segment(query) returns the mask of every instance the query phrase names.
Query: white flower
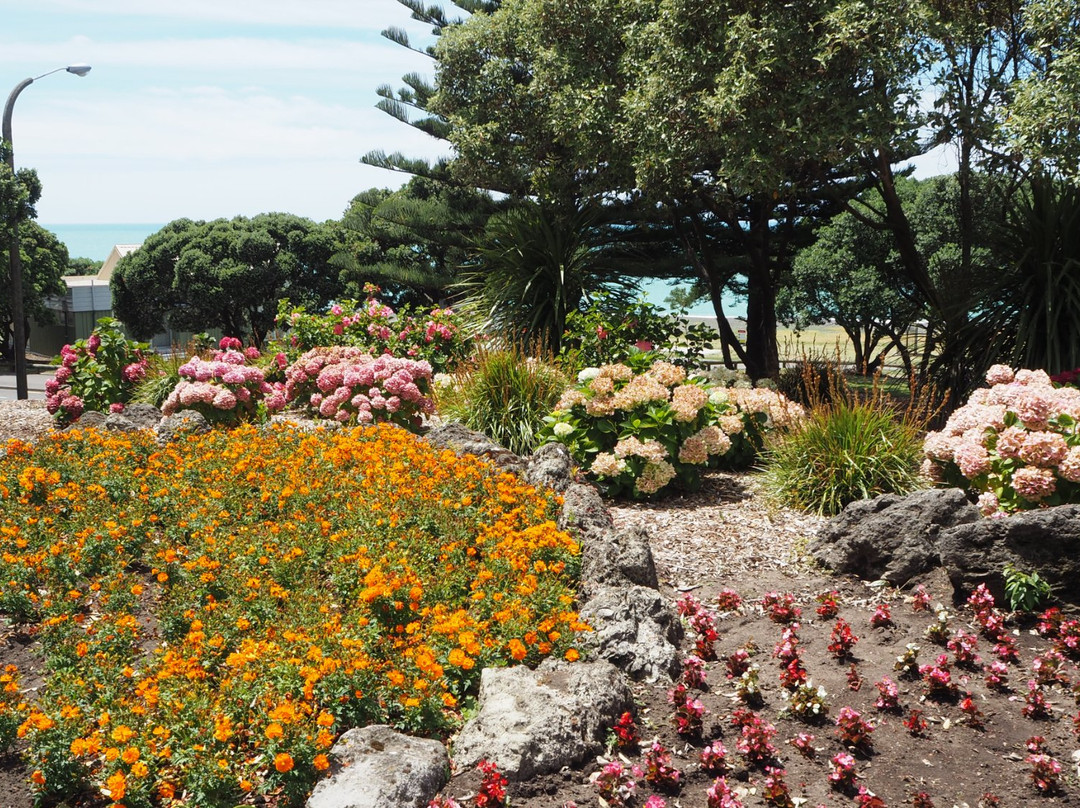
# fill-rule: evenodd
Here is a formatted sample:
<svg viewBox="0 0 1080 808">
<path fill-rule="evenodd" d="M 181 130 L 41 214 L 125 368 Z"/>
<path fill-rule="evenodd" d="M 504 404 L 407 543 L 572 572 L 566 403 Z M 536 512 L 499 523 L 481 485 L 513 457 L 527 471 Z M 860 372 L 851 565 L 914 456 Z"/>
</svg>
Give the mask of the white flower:
<svg viewBox="0 0 1080 808">
<path fill-rule="evenodd" d="M 582 370 L 578 373 L 577 379 L 579 383 L 583 384 L 597 377 L 600 372 L 599 368 L 589 367 Z"/>
<path fill-rule="evenodd" d="M 433 382 L 436 387 L 451 387 L 454 383 L 454 379 L 453 375 L 445 373 L 436 373 L 433 378 Z"/>
<path fill-rule="evenodd" d="M 714 404 L 721 404 L 727 402 L 729 399 L 728 391 L 724 388 L 713 388 L 709 394 L 709 401 Z"/>
<path fill-rule="evenodd" d="M 558 437 L 565 437 L 573 433 L 574 428 L 570 423 L 564 422 L 558 422 L 553 427 L 553 433 Z"/>
</svg>

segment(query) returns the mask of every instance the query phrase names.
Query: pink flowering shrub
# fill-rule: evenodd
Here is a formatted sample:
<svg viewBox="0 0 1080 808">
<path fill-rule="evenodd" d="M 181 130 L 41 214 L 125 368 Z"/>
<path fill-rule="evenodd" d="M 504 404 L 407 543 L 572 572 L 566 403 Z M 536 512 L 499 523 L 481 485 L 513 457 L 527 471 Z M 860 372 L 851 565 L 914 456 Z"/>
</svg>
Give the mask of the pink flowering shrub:
<svg viewBox="0 0 1080 808">
<path fill-rule="evenodd" d="M 366 424 L 389 421 L 407 427 L 416 426 L 421 413 L 431 413 L 435 407 L 427 394 L 432 376 L 430 363 L 384 355 L 374 357 L 358 348 L 338 346 L 310 349 L 287 368 L 284 395 L 287 402 L 298 402 L 316 416 L 340 422 Z"/>
<path fill-rule="evenodd" d="M 984 515 L 999 517 L 1016 511 L 1080 501 L 1080 436 L 1074 427 L 1080 418 L 1080 389 L 1070 386 L 1056 387 L 1042 370 L 1014 370 L 997 364 L 986 373 L 989 387 L 976 390 L 965 405 L 953 412 L 942 431 L 929 433 L 924 443 L 924 472 L 942 484 L 960 487 L 979 495 L 979 505 Z"/>
<path fill-rule="evenodd" d="M 220 341 L 220 347 L 208 361 L 195 355 L 179 368 L 181 379 L 165 401 L 161 410 L 166 416 L 183 409 L 190 409 L 200 412 L 209 422 L 232 425 L 254 418 L 261 402 L 270 413 L 285 408 L 285 397 L 280 385 L 272 385 L 266 381 L 264 370 L 247 362 L 260 358 L 259 352 L 252 347 L 242 351 L 239 339 L 226 337 Z"/>
<path fill-rule="evenodd" d="M 53 358 L 53 364 L 58 365 L 53 378 L 45 381 L 46 410 L 62 424 L 74 423 L 85 410 L 121 412 L 139 382 L 146 377 L 149 365 L 146 356 L 149 345 L 127 340 L 118 320 L 102 317 L 89 337 L 72 345 L 64 345 L 59 356 Z"/>
<path fill-rule="evenodd" d="M 672 487 L 695 491 L 700 486 L 701 470 L 707 467 L 741 468 L 750 465 L 761 450 L 766 430 L 787 425 L 802 415 L 802 409 L 772 391 L 718 388 L 699 378 L 689 378 L 684 368 L 659 360 L 640 373 L 623 363 L 582 370 L 577 384 L 563 394 L 540 434 L 543 440 L 563 443 L 582 468 L 611 496 L 652 497 Z"/>
<path fill-rule="evenodd" d="M 369 284 L 364 288 L 369 297 L 363 302 L 344 300 L 331 306 L 326 312 L 317 314 L 309 313 L 303 307 L 291 308 L 288 300 L 280 301 L 277 317 L 277 326 L 288 329 L 287 341 L 289 357 L 293 359 L 314 348 L 339 346 L 356 347 L 375 356 L 386 354 L 428 361 L 434 372 L 447 372 L 466 357 L 471 349 L 471 342 L 452 309 L 435 307 L 426 311 L 403 308 L 398 312 L 378 298 L 379 288 Z"/>
</svg>

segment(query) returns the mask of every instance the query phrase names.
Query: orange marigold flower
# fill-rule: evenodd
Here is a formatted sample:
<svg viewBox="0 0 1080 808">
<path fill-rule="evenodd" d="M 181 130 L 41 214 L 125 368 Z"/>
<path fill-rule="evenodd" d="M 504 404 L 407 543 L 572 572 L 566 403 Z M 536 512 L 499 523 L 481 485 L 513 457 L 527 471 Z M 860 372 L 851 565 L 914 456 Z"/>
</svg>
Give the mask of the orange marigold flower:
<svg viewBox="0 0 1080 808">
<path fill-rule="evenodd" d="M 330 764 L 326 754 L 319 754 L 314 757 L 313 764 L 314 768 L 318 771 L 324 771 L 329 768 Z"/>
<path fill-rule="evenodd" d="M 274 740 L 283 737 L 283 728 L 279 723 L 273 722 L 268 725 L 265 730 L 265 734 L 268 739 Z"/>
<path fill-rule="evenodd" d="M 164 782 L 159 785 L 157 789 L 157 795 L 164 800 L 169 800 L 175 798 L 175 788 L 172 783 Z"/>
<path fill-rule="evenodd" d="M 135 736 L 136 734 L 131 728 L 125 725 L 119 725 L 112 730 L 111 738 L 118 743 L 125 743 Z"/>
<path fill-rule="evenodd" d="M 292 756 L 287 753 L 278 753 L 275 757 L 274 762 L 274 766 L 277 771 L 281 773 L 287 773 L 293 769 L 294 763 Z"/>
<path fill-rule="evenodd" d="M 31 780 L 35 783 L 39 785 L 44 785 L 46 781 L 45 775 L 39 770 L 35 770 L 31 776 Z"/>
<path fill-rule="evenodd" d="M 575 649 L 571 648 L 565 654 L 565 658 L 569 661 L 573 662 L 579 660 L 580 656 L 579 652 Z"/>
<path fill-rule="evenodd" d="M 515 660 L 520 661 L 526 656 L 527 650 L 525 646 L 519 639 L 515 638 L 510 641 L 508 645 L 511 655 Z"/>
<path fill-rule="evenodd" d="M 316 722 L 318 726 L 325 727 L 331 727 L 335 721 L 334 716 L 326 712 L 321 712 L 318 716 Z"/>
<path fill-rule="evenodd" d="M 120 800 L 125 796 L 126 790 L 126 778 L 122 772 L 116 772 L 107 778 L 106 783 L 107 796 L 116 801 Z"/>
<path fill-rule="evenodd" d="M 140 752 L 138 748 L 134 747 L 128 747 L 122 753 L 121 758 L 125 764 L 131 765 L 136 762 L 140 756 Z"/>
</svg>

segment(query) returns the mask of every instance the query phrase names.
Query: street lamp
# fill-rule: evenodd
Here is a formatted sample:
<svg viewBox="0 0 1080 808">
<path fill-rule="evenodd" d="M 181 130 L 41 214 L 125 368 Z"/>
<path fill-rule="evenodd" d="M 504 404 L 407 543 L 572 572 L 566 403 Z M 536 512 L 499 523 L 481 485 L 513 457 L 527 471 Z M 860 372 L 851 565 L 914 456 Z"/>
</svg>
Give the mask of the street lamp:
<svg viewBox="0 0 1080 808">
<path fill-rule="evenodd" d="M 11 302 L 11 311 L 12 315 L 17 399 L 23 400 L 28 398 L 28 391 L 25 346 L 26 341 L 24 316 L 22 270 L 18 229 L 19 225 L 19 216 L 15 214 L 9 223 L 11 229 L 9 247 Z M 89 65 L 78 64 L 55 69 L 37 77 L 25 79 L 16 86 L 8 97 L 4 108 L 2 126 L 2 139 L 7 145 L 5 160 L 14 178 L 14 162 L 11 127 L 11 116 L 16 99 L 23 90 L 35 81 L 57 72 L 65 71 L 81 77 L 86 75 L 91 69 Z"/>
</svg>

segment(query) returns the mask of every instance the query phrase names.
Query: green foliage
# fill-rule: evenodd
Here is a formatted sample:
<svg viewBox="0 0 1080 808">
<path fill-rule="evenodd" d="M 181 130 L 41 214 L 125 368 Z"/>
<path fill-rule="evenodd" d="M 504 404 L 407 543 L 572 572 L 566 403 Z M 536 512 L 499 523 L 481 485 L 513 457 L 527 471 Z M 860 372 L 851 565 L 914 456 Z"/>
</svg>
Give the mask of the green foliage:
<svg viewBox="0 0 1080 808">
<path fill-rule="evenodd" d="M 812 410 L 806 421 L 794 431 L 773 442 L 764 457 L 764 479 L 768 490 L 783 504 L 823 515 L 836 515 L 849 503 L 887 493 L 908 493 L 920 487 L 918 471 L 922 453 L 918 431 L 912 426 L 902 422 L 891 408 L 878 401 L 841 401 Z"/>
<path fill-rule="evenodd" d="M 93 276 L 97 274 L 103 265 L 103 261 L 82 257 L 71 257 L 68 262 L 68 265 L 64 272 L 64 276 Z"/>
<path fill-rule="evenodd" d="M 581 371 L 577 385 L 563 394 L 554 413 L 545 420 L 544 439 L 563 443 L 580 466 L 611 496 L 653 497 L 672 487 L 695 491 L 699 486 L 703 467 L 741 468 L 752 464 L 760 450 L 766 428 L 786 427 L 802 410 L 769 390 L 713 387 L 704 379 L 687 377 L 684 369 L 660 360 L 638 372 L 629 364 L 606 365 Z"/>
<path fill-rule="evenodd" d="M 1048 582 L 1041 578 L 1036 571 L 1026 573 L 1018 569 L 1013 564 L 1007 563 L 1003 571 L 1005 590 L 1012 611 L 1032 612 L 1045 602 L 1051 593 L 1051 588 Z"/>
<path fill-rule="evenodd" d="M 371 189 L 355 196 L 343 217 L 340 228 L 342 249 L 333 256 L 332 264 L 339 269 L 345 297 L 359 297 L 365 284 L 374 283 L 382 287 L 384 297 L 394 305 L 430 303 L 443 295 L 443 291 L 455 278 L 459 268 L 466 263 L 469 248 L 480 234 L 496 205 L 489 196 L 470 188 L 459 188 L 445 182 L 423 177 L 415 177 L 398 191 Z"/>
<path fill-rule="evenodd" d="M 618 274 L 617 257 L 605 246 L 606 231 L 600 227 L 600 211 L 595 208 L 564 209 L 541 203 L 526 202 L 491 217 L 475 252 L 475 260 L 455 287 L 462 296 L 462 308 L 482 320 L 484 330 L 524 344 L 543 344 L 546 349 L 558 353 L 569 314 L 581 306 L 591 294 L 607 290 L 614 301 L 628 302 L 633 284 Z"/>
<path fill-rule="evenodd" d="M 115 312 L 136 337 L 147 338 L 165 329 L 166 322 L 175 330 L 198 331 L 217 329 L 228 335 L 249 338 L 260 345 L 275 321 L 274 301 L 287 296 L 297 304 L 319 309 L 341 294 L 336 272 L 329 270 L 329 262 L 336 249 L 331 228 L 290 214 L 272 213 L 206 222 L 179 218 L 148 238 L 140 248 L 121 260 L 111 278 Z"/>
<path fill-rule="evenodd" d="M 55 322 L 55 313 L 45 305 L 48 297 L 65 295 L 66 287 L 62 279 L 69 259 L 66 247 L 53 234 L 32 220 L 26 219 L 19 223 L 19 238 L 23 277 L 24 312 L 27 318 L 45 324 Z M 0 347 L 5 356 L 10 356 L 13 348 L 12 339 L 11 299 L 9 294 L 3 294 L 0 298 Z M 5 289 L 9 289 L 8 232 L 5 228 L 0 228 L 0 284 Z"/>
<path fill-rule="evenodd" d="M 106 412 L 130 401 L 137 385 L 147 374 L 149 345 L 127 339 L 119 321 L 113 318 L 101 318 L 90 336 L 71 345 L 65 345 L 60 355 L 51 360 L 58 366 L 53 379 L 46 382 L 46 407 L 62 424 L 76 421 L 84 410 Z"/>
<path fill-rule="evenodd" d="M 463 424 L 488 436 L 501 445 L 520 455 L 531 454 L 540 441 L 538 436 L 544 425 L 544 418 L 554 409 L 568 381 L 554 364 L 544 359 L 531 356 L 519 348 L 480 347 L 451 380 L 442 385 L 437 394 L 437 409 L 443 417 Z"/>
<path fill-rule="evenodd" d="M 362 290 L 369 296 L 361 303 L 351 300 L 343 300 L 330 306 L 321 313 L 310 313 L 303 306 L 294 307 L 288 299 L 280 301 L 276 321 L 279 327 L 287 330 L 283 351 L 293 360 L 309 349 L 339 346 L 359 347 L 376 356 L 386 353 L 429 362 L 435 372 L 447 372 L 467 356 L 473 343 L 463 327 L 462 318 L 451 309 L 436 306 L 426 310 L 407 306 L 396 311 L 379 298 L 379 288 L 369 284 Z"/>
<path fill-rule="evenodd" d="M 174 353 L 168 356 L 162 356 L 156 353 L 147 354 L 148 361 L 146 377 L 136 385 L 131 397 L 131 402 L 146 404 L 161 408 L 168 396 L 181 380 L 179 369 L 187 360 L 187 355 L 180 353 Z"/>
<path fill-rule="evenodd" d="M 594 296 L 589 307 L 568 313 L 559 355 L 560 362 L 574 373 L 585 368 L 622 362 L 639 352 L 653 352 L 652 361 L 661 358 L 688 369 L 700 367 L 705 350 L 710 349 L 717 335 L 714 330 L 704 324 L 690 325 L 684 316 L 666 313 L 656 306 L 641 300 L 629 306 L 602 293 Z"/>
</svg>

